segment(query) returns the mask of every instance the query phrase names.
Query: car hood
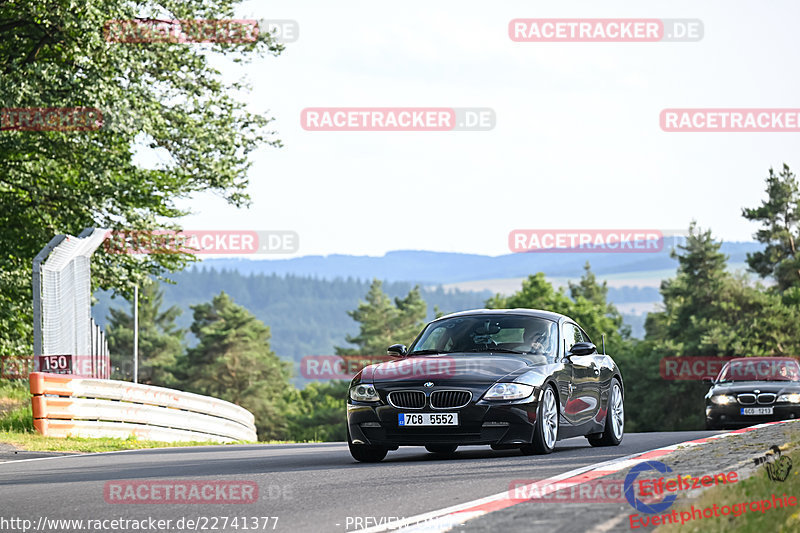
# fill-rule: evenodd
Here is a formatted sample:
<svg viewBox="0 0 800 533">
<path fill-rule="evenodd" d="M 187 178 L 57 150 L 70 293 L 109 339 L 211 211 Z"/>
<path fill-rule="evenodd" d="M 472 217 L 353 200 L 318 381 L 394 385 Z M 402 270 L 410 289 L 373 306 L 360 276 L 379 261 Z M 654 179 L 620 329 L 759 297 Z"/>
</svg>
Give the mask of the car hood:
<svg viewBox="0 0 800 533">
<path fill-rule="evenodd" d="M 742 381 L 740 382 L 735 382 L 715 384 L 711 389 L 712 394 L 723 394 L 728 393 L 732 394 L 745 393 L 751 393 L 755 390 L 759 390 L 762 393 L 774 393 L 779 394 L 781 393 L 800 392 L 800 382 L 776 381 Z"/>
<path fill-rule="evenodd" d="M 378 384 L 385 383 L 421 384 L 430 381 L 440 384 L 444 382 L 453 383 L 492 384 L 498 381 L 511 381 L 518 377 L 525 377 L 524 382 L 532 381 L 530 374 L 548 375 L 548 365 L 544 358 L 539 362 L 530 358 L 511 354 L 475 353 L 464 354 L 450 354 L 415 356 L 367 366 L 356 376 L 357 380 Z"/>
</svg>

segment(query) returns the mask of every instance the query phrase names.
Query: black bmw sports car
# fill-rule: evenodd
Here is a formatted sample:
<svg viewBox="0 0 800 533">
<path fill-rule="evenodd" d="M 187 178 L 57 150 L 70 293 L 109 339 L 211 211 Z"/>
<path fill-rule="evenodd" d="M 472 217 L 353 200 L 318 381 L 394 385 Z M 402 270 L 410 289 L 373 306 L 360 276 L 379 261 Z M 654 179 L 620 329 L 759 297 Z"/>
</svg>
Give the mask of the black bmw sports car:
<svg viewBox="0 0 800 533">
<path fill-rule="evenodd" d="M 706 429 L 738 428 L 770 421 L 800 418 L 800 367 L 795 359 L 782 357 L 749 357 L 733 359 L 727 362 L 715 379 L 705 379 L 712 384 L 705 398 Z"/>
<path fill-rule="evenodd" d="M 347 400 L 348 443 L 352 456 L 359 461 L 375 463 L 400 446 L 425 446 L 428 451 L 445 455 L 453 453 L 459 445 L 490 445 L 495 449 L 519 448 L 524 454 L 546 454 L 552 452 L 558 439 L 585 435 L 593 446 L 619 445 L 624 429 L 623 386 L 620 371 L 610 356 L 599 353 L 585 332 L 569 317 L 551 312 L 525 309 L 491 310 L 484 309 L 457 313 L 442 317 L 428 324 L 408 349 L 402 345 L 392 345 L 387 352 L 397 359 L 365 367 L 352 379 Z"/>
</svg>

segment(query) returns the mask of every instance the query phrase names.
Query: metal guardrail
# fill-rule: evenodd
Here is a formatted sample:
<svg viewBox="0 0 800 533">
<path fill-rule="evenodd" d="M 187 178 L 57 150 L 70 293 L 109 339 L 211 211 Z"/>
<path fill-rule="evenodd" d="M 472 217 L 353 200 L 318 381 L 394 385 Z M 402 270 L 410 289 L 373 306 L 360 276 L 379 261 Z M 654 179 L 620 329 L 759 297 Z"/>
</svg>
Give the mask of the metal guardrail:
<svg viewBox="0 0 800 533">
<path fill-rule="evenodd" d="M 30 376 L 34 425 L 37 431 L 45 436 L 98 438 L 102 437 L 123 438 L 134 436 L 144 439 L 172 442 L 183 441 L 204 441 L 227 442 L 257 440 L 253 415 L 245 409 L 229 402 L 210 397 L 165 388 L 112 380 L 94 379 L 37 372 L 32 372 Z"/>
</svg>

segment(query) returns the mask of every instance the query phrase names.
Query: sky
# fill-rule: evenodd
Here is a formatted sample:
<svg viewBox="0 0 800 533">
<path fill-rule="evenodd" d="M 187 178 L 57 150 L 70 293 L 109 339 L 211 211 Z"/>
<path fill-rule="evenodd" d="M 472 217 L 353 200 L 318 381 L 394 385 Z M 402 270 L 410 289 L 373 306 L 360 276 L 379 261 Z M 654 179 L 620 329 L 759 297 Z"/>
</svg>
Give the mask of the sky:
<svg viewBox="0 0 800 533">
<path fill-rule="evenodd" d="M 291 19 L 299 23 L 299 36 L 278 58 L 269 56 L 241 67 L 220 63 L 228 79 L 248 79 L 253 91 L 243 96 L 252 111 L 269 114 L 284 148 L 263 147 L 252 154 L 249 209 L 236 209 L 212 194 L 202 194 L 180 204 L 194 211 L 182 221 L 186 229 L 293 230 L 300 236 L 298 255 L 354 254 L 379 256 L 391 250 L 409 249 L 498 255 L 508 253 L 508 234 L 515 229 L 681 229 L 694 220 L 725 241 L 750 241 L 757 226 L 741 217 L 741 208 L 760 205 L 769 167 L 798 166 L 798 133 L 664 132 L 658 118 L 665 108 L 799 108 L 800 100 L 798 4 L 790 1 L 535 2 L 507 0 L 493 3 L 459 0 L 393 3 L 368 1 L 262 0 L 242 4 L 242 18 Z M 702 20 L 704 35 L 698 42 L 592 43 L 513 42 L 507 33 L 510 20 L 518 18 L 686 18 Z M 491 131 L 351 132 L 304 131 L 300 112 L 307 107 L 396 107 L 480 107 L 494 110 L 497 124 Z"/>
</svg>

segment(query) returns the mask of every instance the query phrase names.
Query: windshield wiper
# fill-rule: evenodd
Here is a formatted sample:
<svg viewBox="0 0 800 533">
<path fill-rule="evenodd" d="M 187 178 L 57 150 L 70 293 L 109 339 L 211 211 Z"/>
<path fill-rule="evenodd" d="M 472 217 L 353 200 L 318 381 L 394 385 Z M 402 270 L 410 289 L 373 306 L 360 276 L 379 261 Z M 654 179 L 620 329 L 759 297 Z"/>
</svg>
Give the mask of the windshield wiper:
<svg viewBox="0 0 800 533">
<path fill-rule="evenodd" d="M 421 355 L 442 354 L 451 353 L 453 352 L 446 351 L 442 351 L 430 349 L 414 351 L 408 353 L 407 355 Z"/>
<path fill-rule="evenodd" d="M 504 353 L 521 354 L 525 354 L 530 352 L 523 352 L 515 350 L 505 349 L 507 348 L 492 347 L 494 348 L 480 349 L 474 349 L 469 351 L 474 352 L 486 353 L 491 352 Z"/>
</svg>

